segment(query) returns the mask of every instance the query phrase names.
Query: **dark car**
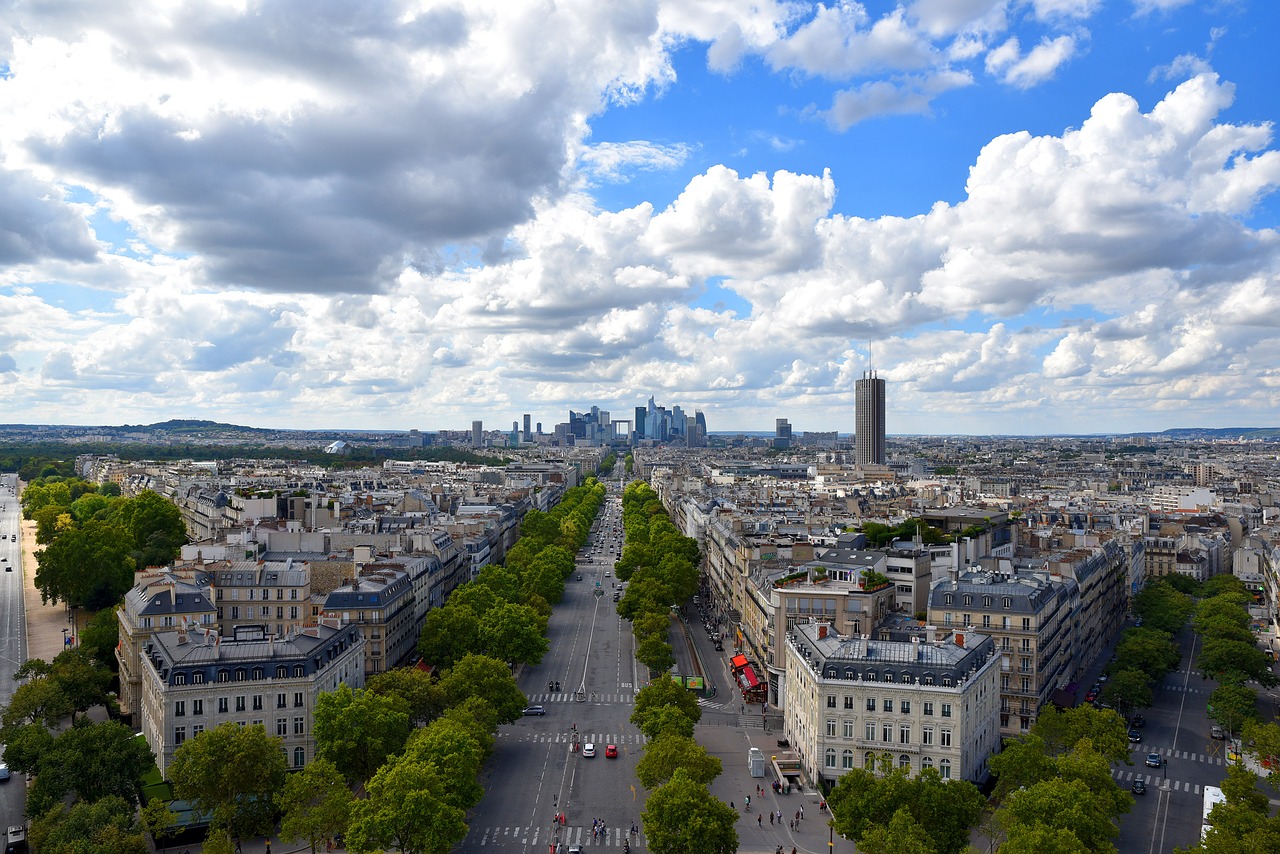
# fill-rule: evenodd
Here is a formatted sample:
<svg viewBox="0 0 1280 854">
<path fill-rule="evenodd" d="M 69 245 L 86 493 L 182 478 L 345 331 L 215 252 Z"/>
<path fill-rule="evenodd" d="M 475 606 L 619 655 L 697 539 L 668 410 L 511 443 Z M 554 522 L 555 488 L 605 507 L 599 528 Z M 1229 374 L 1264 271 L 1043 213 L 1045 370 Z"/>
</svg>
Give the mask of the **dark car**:
<svg viewBox="0 0 1280 854">
<path fill-rule="evenodd" d="M 1130 729 L 1128 732 L 1128 740 L 1132 743 L 1140 743 L 1142 739 L 1141 733 L 1136 729 Z"/>
<path fill-rule="evenodd" d="M 1130 722 L 1131 727 L 1136 728 L 1141 728 L 1145 726 L 1145 718 L 1139 714 L 1135 714 L 1132 718 Z"/>
<path fill-rule="evenodd" d="M 523 709 L 523 715 L 528 716 L 541 716 L 545 715 L 545 708 L 541 705 L 532 705 Z"/>
<path fill-rule="evenodd" d="M 1135 779 L 1131 786 L 1131 792 L 1136 795 L 1145 795 L 1146 791 L 1146 783 L 1140 779 Z"/>
<path fill-rule="evenodd" d="M 1162 766 L 1162 759 L 1157 753 L 1151 753 L 1146 756 L 1145 765 L 1149 767 L 1157 768 Z"/>
</svg>

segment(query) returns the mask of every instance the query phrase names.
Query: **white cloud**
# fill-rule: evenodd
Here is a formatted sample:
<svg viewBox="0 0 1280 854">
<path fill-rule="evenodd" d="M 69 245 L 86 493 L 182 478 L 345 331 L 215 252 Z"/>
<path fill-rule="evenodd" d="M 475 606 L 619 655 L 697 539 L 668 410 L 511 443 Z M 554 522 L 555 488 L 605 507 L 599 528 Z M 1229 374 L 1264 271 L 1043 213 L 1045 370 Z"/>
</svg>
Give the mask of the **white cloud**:
<svg viewBox="0 0 1280 854">
<path fill-rule="evenodd" d="M 1053 77 L 1060 66 L 1075 55 L 1077 46 L 1075 38 L 1070 35 L 1062 35 L 1050 40 L 1046 37 L 1030 51 L 1023 56 L 1018 38 L 1012 37 L 988 54 L 985 67 L 989 73 L 1000 78 L 1002 82 L 1023 89 L 1030 88 Z"/>
<path fill-rule="evenodd" d="M 683 165 L 690 153 L 690 147 L 682 143 L 663 145 L 641 140 L 620 143 L 610 142 L 598 143 L 585 148 L 580 158 L 590 175 L 601 181 L 624 182 L 629 180 L 629 173 L 637 171 L 671 170 Z"/>
<path fill-rule="evenodd" d="M 774 69 L 795 68 L 811 74 L 839 80 L 874 70 L 909 70 L 923 68 L 933 64 L 935 51 L 930 42 L 915 30 L 906 19 L 904 10 L 898 8 L 871 23 L 864 7 L 858 4 L 842 4 L 830 7 L 819 4 L 815 16 L 786 38 L 774 43 L 765 54 Z"/>
<path fill-rule="evenodd" d="M 843 131 L 864 120 L 879 116 L 913 114 L 930 115 L 932 102 L 938 95 L 951 90 L 971 85 L 973 81 L 968 72 L 947 70 L 924 77 L 910 77 L 894 81 L 882 80 L 865 83 L 854 89 L 842 90 L 835 94 L 830 109 L 821 113 L 833 127 Z"/>
</svg>

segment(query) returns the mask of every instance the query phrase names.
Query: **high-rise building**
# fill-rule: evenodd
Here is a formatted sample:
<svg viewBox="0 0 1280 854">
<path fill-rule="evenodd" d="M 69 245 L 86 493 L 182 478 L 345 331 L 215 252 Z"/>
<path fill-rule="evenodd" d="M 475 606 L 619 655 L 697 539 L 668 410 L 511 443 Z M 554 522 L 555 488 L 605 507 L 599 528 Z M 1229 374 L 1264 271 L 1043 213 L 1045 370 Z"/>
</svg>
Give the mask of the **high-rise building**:
<svg viewBox="0 0 1280 854">
<path fill-rule="evenodd" d="M 855 384 L 855 427 L 856 431 L 855 462 L 861 465 L 868 464 L 883 465 L 885 461 L 885 381 L 878 378 L 874 370 L 865 373 Z"/>
<path fill-rule="evenodd" d="M 523 415 L 523 442 L 532 442 L 531 421 L 531 415 L 527 413 Z"/>
<path fill-rule="evenodd" d="M 792 431 L 791 426 L 787 418 L 777 418 L 775 421 L 775 433 L 773 447 L 785 449 L 791 446 Z"/>
<path fill-rule="evenodd" d="M 478 448 L 483 446 L 483 421 L 477 420 L 472 422 L 472 446 Z"/>
</svg>

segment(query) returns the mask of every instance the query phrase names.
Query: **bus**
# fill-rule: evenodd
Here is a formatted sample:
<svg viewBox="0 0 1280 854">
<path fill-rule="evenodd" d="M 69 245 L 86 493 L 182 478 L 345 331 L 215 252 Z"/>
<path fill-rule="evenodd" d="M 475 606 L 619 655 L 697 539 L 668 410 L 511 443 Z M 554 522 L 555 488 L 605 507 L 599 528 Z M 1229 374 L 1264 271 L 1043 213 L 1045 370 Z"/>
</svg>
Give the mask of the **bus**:
<svg viewBox="0 0 1280 854">
<path fill-rule="evenodd" d="M 1202 829 L 1202 841 L 1204 840 L 1212 826 L 1210 819 L 1210 813 L 1217 804 L 1224 803 L 1226 799 L 1223 792 L 1220 788 L 1212 786 L 1205 786 L 1203 790 L 1204 799 L 1203 806 Z"/>
</svg>

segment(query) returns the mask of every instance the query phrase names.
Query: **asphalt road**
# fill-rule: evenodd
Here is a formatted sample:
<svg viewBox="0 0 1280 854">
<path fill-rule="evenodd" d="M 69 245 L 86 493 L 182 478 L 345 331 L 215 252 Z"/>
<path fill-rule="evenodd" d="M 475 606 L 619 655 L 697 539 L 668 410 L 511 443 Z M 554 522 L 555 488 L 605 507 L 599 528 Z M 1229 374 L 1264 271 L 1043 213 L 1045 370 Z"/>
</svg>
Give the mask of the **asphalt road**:
<svg viewBox="0 0 1280 854">
<path fill-rule="evenodd" d="M 456 850 L 549 851 L 549 844 L 622 846 L 629 826 L 639 825 L 644 794 L 634 775 L 644 737 L 629 722 L 635 695 L 642 682 L 629 623 L 618 618 L 612 596 L 616 580 L 611 573 L 621 545 L 621 499 L 610 496 L 601 511 L 598 524 L 583 550 L 575 574 L 570 576 L 564 600 L 556 606 L 549 623 L 550 650 L 539 665 L 525 668 L 517 680 L 531 703 L 545 706 L 546 716 L 529 716 L 498 730 L 498 745 L 482 779 L 485 795 L 469 816 L 469 834 Z M 592 819 L 604 820 L 606 836 L 592 838 Z M 596 756 L 583 757 L 580 746 L 593 742 Z M 553 816 L 564 812 L 567 824 L 553 828 Z M 617 745 L 618 758 L 605 757 L 605 746 Z M 630 839 L 632 848 L 644 848 L 643 835 Z M 552 681 L 560 682 L 560 691 L 548 688 Z"/>
<path fill-rule="evenodd" d="M 0 623 L 0 703 L 7 704 L 12 696 L 15 686 L 14 671 L 27 657 L 21 557 L 20 526 L 21 513 L 15 493 L 17 481 L 16 474 L 0 474 L 0 532 L 4 537 L 0 544 Z M 24 779 L 15 773 L 8 781 L 0 781 L 0 827 L 24 823 L 25 796 Z"/>
</svg>

